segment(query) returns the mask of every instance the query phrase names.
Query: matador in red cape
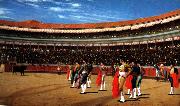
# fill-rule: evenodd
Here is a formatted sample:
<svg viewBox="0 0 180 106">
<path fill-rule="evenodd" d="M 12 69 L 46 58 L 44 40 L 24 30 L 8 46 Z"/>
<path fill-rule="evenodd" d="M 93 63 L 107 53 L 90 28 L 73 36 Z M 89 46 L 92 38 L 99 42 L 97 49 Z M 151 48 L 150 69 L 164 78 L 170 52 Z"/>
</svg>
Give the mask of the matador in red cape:
<svg viewBox="0 0 180 106">
<path fill-rule="evenodd" d="M 178 76 L 178 69 L 173 66 L 175 65 L 171 65 L 169 75 L 169 80 L 171 84 L 170 93 L 170 94 L 174 94 L 174 88 L 178 88 L 179 87 Z"/>
<path fill-rule="evenodd" d="M 120 100 L 118 101 L 123 102 L 125 102 L 124 94 L 123 89 L 125 83 L 126 77 L 129 77 L 127 76 L 131 73 L 131 69 L 129 65 L 124 62 L 124 60 L 122 60 L 120 61 L 122 65 L 119 67 L 119 71 L 117 71 L 114 77 L 113 82 L 112 94 L 113 98 L 118 98 L 116 97 L 120 96 Z"/>
<path fill-rule="evenodd" d="M 106 73 L 106 69 L 103 63 L 101 63 L 98 71 L 98 78 L 97 76 L 96 82 L 97 86 L 100 86 L 100 92 L 102 90 L 106 90 L 105 87 L 105 79 Z"/>
</svg>

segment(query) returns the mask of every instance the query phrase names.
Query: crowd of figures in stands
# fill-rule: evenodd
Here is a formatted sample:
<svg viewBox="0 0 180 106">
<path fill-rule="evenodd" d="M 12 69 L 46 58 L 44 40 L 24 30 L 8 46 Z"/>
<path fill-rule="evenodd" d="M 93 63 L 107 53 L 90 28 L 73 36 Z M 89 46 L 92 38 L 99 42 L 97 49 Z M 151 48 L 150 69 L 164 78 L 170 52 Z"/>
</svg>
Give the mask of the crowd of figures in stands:
<svg viewBox="0 0 180 106">
<path fill-rule="evenodd" d="M 35 46 L 27 47 L 27 45 L 1 45 L 0 48 L 0 54 L 1 62 L 6 63 L 9 61 L 16 61 L 17 63 L 36 64 L 56 64 L 60 63 L 65 64 L 73 64 L 81 59 L 85 59 L 91 61 L 93 65 L 99 65 L 101 61 L 103 61 L 105 65 L 111 65 L 118 62 L 120 58 L 125 57 L 130 61 L 137 61 L 144 66 L 149 65 L 153 66 L 152 65 L 156 63 L 163 62 L 164 62 L 164 65 L 169 66 L 172 60 L 173 61 L 174 61 L 176 65 L 180 65 L 180 53 L 180 41 L 174 41 L 172 45 L 172 42 L 164 42 L 156 44 L 152 44 L 125 46 L 100 47 L 69 47 L 59 47 L 47 46 L 47 48 L 44 46 Z"/>
<path fill-rule="evenodd" d="M 139 63 L 135 62 L 128 63 L 128 62 L 122 59 L 121 58 L 119 65 L 115 65 L 114 68 L 115 72 L 114 77 L 112 84 L 112 97 L 115 98 L 120 97 L 119 101 L 121 102 L 125 102 L 124 93 L 125 93 L 124 86 L 128 89 L 126 91 L 129 96 L 130 94 L 129 98 L 136 99 L 140 96 L 141 96 L 141 84 L 144 73 L 145 75 L 145 71 L 144 69 Z M 92 63 L 88 61 L 89 62 L 87 62 L 83 60 L 81 63 L 76 62 L 71 68 L 69 65 L 69 68 L 67 72 L 67 78 L 70 82 L 71 80 L 71 88 L 77 88 L 83 90 L 79 93 L 83 94 L 86 94 L 86 89 L 89 88 L 90 90 L 91 86 L 91 74 L 93 67 Z M 155 65 L 156 71 L 158 70 L 158 73 L 163 73 L 163 72 L 167 75 L 171 86 L 170 89 L 170 93 L 168 94 L 174 94 L 174 87 L 177 88 L 179 87 L 178 76 L 178 69 L 174 67 L 173 63 L 169 68 L 169 71 L 164 72 L 164 65 L 162 64 L 159 66 Z M 106 83 L 112 83 L 106 81 L 107 69 L 107 67 L 101 61 L 101 63 L 97 69 L 98 73 L 96 80 L 96 85 L 99 86 L 99 91 L 106 91 Z M 167 78 L 165 77 L 164 77 L 165 79 Z"/>
</svg>

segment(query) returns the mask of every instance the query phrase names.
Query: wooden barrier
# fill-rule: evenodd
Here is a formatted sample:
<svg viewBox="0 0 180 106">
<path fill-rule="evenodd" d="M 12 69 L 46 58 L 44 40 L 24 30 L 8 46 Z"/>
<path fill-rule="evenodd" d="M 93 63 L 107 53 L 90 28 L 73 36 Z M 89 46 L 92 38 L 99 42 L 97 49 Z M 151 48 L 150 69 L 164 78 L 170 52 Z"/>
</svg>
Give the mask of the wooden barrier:
<svg viewBox="0 0 180 106">
<path fill-rule="evenodd" d="M 62 73 L 66 73 L 68 70 L 68 66 L 66 65 L 59 66 L 60 67 L 58 71 L 58 67 L 57 65 L 27 65 L 27 67 L 25 71 L 26 72 L 45 72 L 56 73 L 60 73 L 58 72 Z M 155 77 L 156 75 L 156 71 L 154 67 L 150 66 L 146 67 L 144 67 L 145 71 L 145 75 L 143 76 Z M 98 66 L 94 66 L 92 72 L 92 74 L 98 74 L 99 67 Z M 9 72 L 12 71 L 11 65 L 7 65 L 9 64 L 5 65 L 5 72 Z M 107 67 L 107 73 L 108 75 L 112 75 L 112 71 L 113 71 L 112 67 Z M 178 77 L 180 80 L 180 67 L 176 67 L 178 68 L 179 75 L 178 73 Z M 165 66 L 165 70 L 168 72 L 170 71 L 167 66 L 166 68 Z"/>
</svg>

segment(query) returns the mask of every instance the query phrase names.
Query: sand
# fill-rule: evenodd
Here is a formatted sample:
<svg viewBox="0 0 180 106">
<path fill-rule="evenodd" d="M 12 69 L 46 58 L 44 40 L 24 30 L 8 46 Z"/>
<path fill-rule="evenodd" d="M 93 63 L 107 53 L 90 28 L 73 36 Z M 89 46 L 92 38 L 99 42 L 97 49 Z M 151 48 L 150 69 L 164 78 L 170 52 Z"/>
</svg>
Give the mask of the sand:
<svg viewBox="0 0 180 106">
<path fill-rule="evenodd" d="M 81 90 L 82 89 L 70 88 L 70 85 L 71 87 L 70 81 L 67 81 L 66 76 L 66 74 L 58 75 L 59 74 L 43 73 L 25 73 L 25 76 L 20 76 L 20 73 L 17 73 L 17 75 L 12 75 L 12 73 L 8 72 L 3 72 L 5 73 L 0 73 L 0 105 L 17 106 L 124 106 L 161 106 L 180 106 L 180 88 L 176 89 L 175 90 L 175 95 L 168 95 L 170 88 L 170 83 L 161 81 L 157 82 L 156 80 L 152 79 L 143 79 L 142 84 L 142 96 L 140 96 L 136 99 L 128 99 L 129 95 L 125 95 L 126 102 L 122 103 L 118 102 L 118 98 L 116 99 L 112 99 L 112 93 L 111 91 L 112 87 L 112 83 L 113 77 L 111 76 L 107 76 L 106 79 L 106 83 L 107 91 L 98 91 L 99 87 L 96 86 L 95 83 L 97 75 L 92 75 L 92 81 L 91 88 L 88 88 L 86 94 L 80 94 Z M 125 92 L 127 92 L 127 89 L 125 89 Z"/>
</svg>

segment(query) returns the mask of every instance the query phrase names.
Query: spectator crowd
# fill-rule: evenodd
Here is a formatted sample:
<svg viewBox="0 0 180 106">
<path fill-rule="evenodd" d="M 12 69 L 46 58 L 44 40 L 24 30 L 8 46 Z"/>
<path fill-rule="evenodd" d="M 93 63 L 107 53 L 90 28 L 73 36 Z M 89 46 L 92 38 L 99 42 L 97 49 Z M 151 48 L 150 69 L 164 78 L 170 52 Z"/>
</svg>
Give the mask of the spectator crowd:
<svg viewBox="0 0 180 106">
<path fill-rule="evenodd" d="M 30 47 L 21 45 L 13 45 L 15 46 L 3 44 L 0 48 L 0 56 L 1 62 L 6 63 L 12 61 L 16 61 L 17 63 L 36 64 L 60 64 L 58 63 L 65 64 L 73 64 L 76 62 L 83 61 L 81 60 L 91 61 L 94 65 L 98 65 L 102 62 L 106 65 L 110 65 L 118 63 L 121 58 L 123 58 L 131 62 L 132 61 L 136 61 L 143 65 L 152 65 L 158 63 L 162 63 L 166 65 L 170 65 L 172 61 L 177 65 L 180 65 L 180 42 L 179 40 L 174 42 L 172 46 L 172 41 L 163 42 L 155 44 L 149 44 L 149 46 L 145 45 L 141 45 L 131 46 L 133 45 L 125 46 L 116 46 L 100 47 L 102 48 L 90 46 L 92 47 L 86 47 L 73 48 L 69 46 L 69 47 L 56 46 L 55 48 L 51 46 L 43 47 L 45 46 L 34 46 Z"/>
</svg>

